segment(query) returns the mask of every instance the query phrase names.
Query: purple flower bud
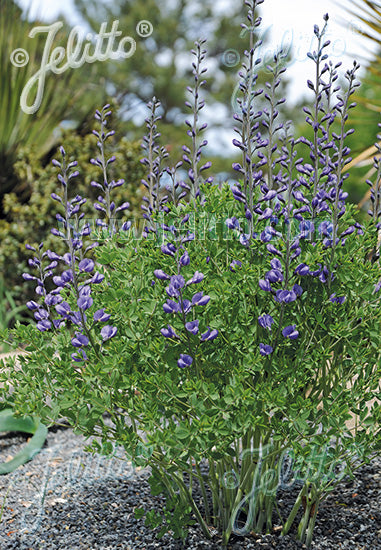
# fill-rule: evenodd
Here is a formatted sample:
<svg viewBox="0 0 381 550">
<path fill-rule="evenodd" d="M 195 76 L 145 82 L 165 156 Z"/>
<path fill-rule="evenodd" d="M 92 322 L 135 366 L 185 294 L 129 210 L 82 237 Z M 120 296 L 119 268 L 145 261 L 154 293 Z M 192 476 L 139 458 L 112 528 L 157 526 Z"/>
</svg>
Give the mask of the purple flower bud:
<svg viewBox="0 0 381 550">
<path fill-rule="evenodd" d="M 275 190 L 270 190 L 263 196 L 262 200 L 265 201 L 269 201 L 276 197 L 277 193 Z"/>
<path fill-rule="evenodd" d="M 117 331 L 117 329 L 118 328 L 107 325 L 101 329 L 101 334 L 103 342 L 112 338 L 116 335 Z"/>
<path fill-rule="evenodd" d="M 263 356 L 267 356 L 271 354 L 273 352 L 273 348 L 269 345 L 261 343 L 259 345 L 260 350 L 260 354 Z"/>
<path fill-rule="evenodd" d="M 71 264 L 71 254 L 67 253 L 65 253 L 62 258 L 66 264 L 70 266 Z"/>
<path fill-rule="evenodd" d="M 123 231 L 128 231 L 131 227 L 132 223 L 131 221 L 127 221 L 122 224 L 121 229 Z"/>
<path fill-rule="evenodd" d="M 180 310 L 184 312 L 186 314 L 191 310 L 191 306 L 192 306 L 191 302 L 188 300 L 186 299 L 182 301 L 179 307 L 180 307 Z"/>
<path fill-rule="evenodd" d="M 300 285 L 296 284 L 294 284 L 293 289 L 293 290 L 298 297 L 300 297 L 302 295 L 303 291 L 302 287 Z"/>
<path fill-rule="evenodd" d="M 297 248 L 293 254 L 291 256 L 290 260 L 292 261 L 298 257 L 301 253 L 301 248 Z"/>
<path fill-rule="evenodd" d="M 80 313 L 81 312 L 74 312 L 69 315 L 69 317 L 70 321 L 76 325 L 79 326 L 83 325 L 82 324 L 82 317 Z M 85 322 L 86 322 L 87 318 L 85 313 L 84 315 L 83 313 Z"/>
<path fill-rule="evenodd" d="M 269 281 L 271 283 L 282 282 L 283 280 L 283 275 L 281 271 L 274 269 L 272 269 L 265 274 L 265 279 Z"/>
<path fill-rule="evenodd" d="M 177 363 L 180 368 L 185 368 L 191 366 L 191 365 L 193 361 L 192 357 L 186 354 L 180 354 L 180 357 Z"/>
<path fill-rule="evenodd" d="M 212 165 L 212 164 L 209 160 L 207 163 L 202 166 L 201 165 L 200 172 L 204 170 L 209 169 Z"/>
<path fill-rule="evenodd" d="M 24 280 L 28 281 L 37 280 L 37 277 L 33 276 L 28 273 L 23 273 L 22 276 Z"/>
<path fill-rule="evenodd" d="M 100 309 L 95 312 L 93 316 L 95 322 L 105 322 L 109 320 L 111 316 L 111 315 L 106 313 L 104 309 Z"/>
<path fill-rule="evenodd" d="M 297 295 L 294 291 L 282 290 L 277 290 L 275 300 L 278 302 L 290 303 L 296 300 L 297 299 Z"/>
<path fill-rule="evenodd" d="M 79 262 L 78 267 L 80 271 L 85 271 L 83 272 L 91 273 L 94 269 L 95 265 L 93 260 L 89 259 L 84 259 Z"/>
<path fill-rule="evenodd" d="M 50 276 L 52 272 L 51 270 L 55 268 L 58 264 L 57 261 L 52 261 L 49 265 L 44 268 L 44 271 L 49 271 L 49 276 Z M 48 275 L 47 273 L 46 275 Z"/>
<path fill-rule="evenodd" d="M 329 273 L 328 269 L 325 265 L 319 275 L 319 279 L 322 283 L 326 283 Z"/>
<path fill-rule="evenodd" d="M 291 325 L 286 327 L 282 330 L 282 335 L 286 338 L 288 338 L 292 340 L 297 339 L 299 335 L 299 333 L 296 329 L 296 327 L 295 325 Z"/>
<path fill-rule="evenodd" d="M 203 280 L 204 276 L 201 272 L 196 271 L 191 279 L 187 281 L 186 285 L 194 284 L 198 284 L 199 283 Z"/>
<path fill-rule="evenodd" d="M 181 241 L 183 243 L 187 242 L 192 241 L 195 239 L 195 234 L 190 232 L 188 232 L 188 235 L 182 238 Z"/>
<path fill-rule="evenodd" d="M 162 245 L 161 250 L 164 254 L 172 256 L 174 256 L 175 251 L 176 253 L 176 249 L 175 246 L 171 243 L 169 243 L 165 245 Z"/>
<path fill-rule="evenodd" d="M 58 201 L 58 202 L 62 203 L 62 200 L 60 196 L 59 196 L 55 193 L 51 193 L 51 198 L 54 200 Z"/>
<path fill-rule="evenodd" d="M 54 276 L 53 279 L 54 284 L 58 287 L 64 287 L 66 282 L 62 281 L 61 277 L 58 276 Z"/>
<path fill-rule="evenodd" d="M 40 261 L 36 258 L 32 258 L 34 259 L 28 259 L 28 265 L 32 267 L 36 267 L 40 265 Z"/>
<path fill-rule="evenodd" d="M 97 203 L 94 203 L 94 207 L 96 210 L 101 212 L 106 213 L 106 209 Z"/>
<path fill-rule="evenodd" d="M 91 296 L 87 295 L 83 295 L 78 298 L 77 303 L 78 307 L 84 311 L 88 309 L 92 306 L 93 302 L 93 300 Z"/>
<path fill-rule="evenodd" d="M 41 320 L 43 321 L 39 321 L 36 326 L 39 331 L 43 332 L 50 329 L 51 327 L 51 322 L 48 320 Z"/>
<path fill-rule="evenodd" d="M 35 310 L 34 316 L 37 321 L 40 321 L 45 320 L 49 318 L 49 315 L 47 311 L 41 308 L 39 308 L 36 312 Z"/>
<path fill-rule="evenodd" d="M 282 271 L 282 265 L 279 259 L 277 258 L 273 258 L 270 263 L 271 267 L 274 269 Z"/>
<path fill-rule="evenodd" d="M 67 283 L 73 281 L 73 273 L 71 269 L 64 271 L 61 276 L 61 280 L 65 283 Z"/>
<path fill-rule="evenodd" d="M 263 279 L 259 280 L 259 287 L 263 290 L 269 292 L 272 290 L 271 287 L 270 282 L 268 280 L 264 280 Z"/>
<path fill-rule="evenodd" d="M 27 308 L 33 311 L 39 308 L 38 302 L 37 304 L 35 301 L 28 301 L 26 304 Z"/>
<path fill-rule="evenodd" d="M 258 319 L 259 325 L 264 328 L 269 329 L 271 330 L 271 326 L 274 322 L 274 320 L 269 314 L 265 314 L 257 318 Z"/>
<path fill-rule="evenodd" d="M 50 306 L 54 306 L 62 302 L 62 298 L 60 295 L 52 294 L 54 293 L 50 293 L 46 295 L 45 299 L 45 303 L 50 307 Z"/>
<path fill-rule="evenodd" d="M 91 293 L 91 286 L 87 284 L 86 284 L 79 287 L 79 292 L 81 296 L 89 296 Z"/>
<path fill-rule="evenodd" d="M 299 275 L 304 276 L 308 275 L 310 272 L 310 270 L 308 266 L 304 263 L 298 265 L 294 272 Z"/>
<path fill-rule="evenodd" d="M 174 300 L 167 300 L 163 307 L 164 312 L 169 313 L 176 313 L 180 311 L 180 307 L 178 303 L 173 301 Z"/>
<path fill-rule="evenodd" d="M 332 303 L 336 303 L 341 305 L 346 301 L 346 297 L 345 296 L 339 297 L 338 298 L 334 292 L 329 298 L 329 299 Z"/>
<path fill-rule="evenodd" d="M 272 227 L 266 227 L 262 233 L 261 232 L 260 238 L 261 242 L 267 243 L 267 242 L 271 241 L 275 232 Z"/>
<path fill-rule="evenodd" d="M 60 237 L 64 239 L 65 239 L 65 237 L 64 233 L 57 230 L 58 229 L 53 228 L 52 230 L 51 228 L 51 233 L 55 236 Z"/>
<path fill-rule="evenodd" d="M 77 347 L 88 346 L 89 342 L 89 339 L 84 335 L 82 333 L 76 332 L 74 337 L 72 338 L 71 342 L 74 347 Z"/>
<path fill-rule="evenodd" d="M 199 332 L 199 321 L 197 320 L 193 320 L 195 321 L 188 322 L 185 324 L 185 328 L 190 332 L 195 335 Z"/>
<path fill-rule="evenodd" d="M 166 286 L 166 291 L 167 295 L 171 298 L 178 298 L 180 294 L 179 289 L 174 286 L 171 283 L 167 288 Z"/>
<path fill-rule="evenodd" d="M 240 225 L 238 219 L 235 217 L 230 218 L 226 219 L 226 226 L 230 229 L 235 229 L 239 230 L 240 229 Z"/>
<path fill-rule="evenodd" d="M 233 260 L 230 265 L 230 269 L 232 272 L 236 272 L 235 267 L 242 267 L 242 262 L 238 260 Z"/>
<path fill-rule="evenodd" d="M 211 330 L 209 326 L 207 330 L 207 331 L 201 335 L 201 341 L 211 341 L 218 337 L 218 330 L 216 329 Z"/>
<path fill-rule="evenodd" d="M 197 306 L 197 305 L 204 306 L 210 301 L 210 296 L 206 295 L 204 296 L 202 292 L 199 292 L 195 294 L 192 299 L 192 305 Z"/>
<path fill-rule="evenodd" d="M 101 283 L 104 279 L 105 276 L 101 274 L 98 272 L 97 271 L 89 281 L 89 283 L 96 284 L 97 284 Z"/>
<path fill-rule="evenodd" d="M 333 226 L 332 222 L 324 221 L 319 225 L 318 230 L 322 235 L 327 237 L 331 234 L 333 230 Z"/>
<path fill-rule="evenodd" d="M 273 211 L 271 208 L 266 208 L 263 212 L 259 217 L 258 220 L 266 220 L 272 217 Z"/>
<path fill-rule="evenodd" d="M 117 208 L 116 207 L 116 212 L 122 211 L 126 210 L 130 208 L 130 203 L 128 202 L 124 202 L 122 205 Z"/>
<path fill-rule="evenodd" d="M 176 289 L 180 289 L 184 287 L 185 285 L 185 280 L 183 276 L 181 275 L 174 275 L 176 276 L 172 276 L 170 280 L 170 285 L 174 287 Z"/>
<path fill-rule="evenodd" d="M 186 266 L 190 264 L 190 259 L 189 255 L 187 251 L 185 251 L 183 255 L 182 255 L 180 259 L 180 263 L 182 266 Z"/>
<path fill-rule="evenodd" d="M 163 270 L 159 269 L 154 271 L 154 274 L 158 279 L 163 280 L 169 280 L 170 278 L 170 276 L 166 274 Z"/>
<path fill-rule="evenodd" d="M 87 360 L 87 356 L 84 350 L 82 348 L 80 351 L 79 349 L 79 353 L 80 354 L 76 353 L 71 354 L 71 358 L 75 361 L 77 362 L 81 362 Z"/>
<path fill-rule="evenodd" d="M 271 253 L 279 256 L 282 257 L 282 253 L 271 244 L 267 244 L 267 250 Z"/>
<path fill-rule="evenodd" d="M 239 240 L 242 246 L 248 247 L 250 243 L 250 235 L 248 234 L 241 234 Z"/>
<path fill-rule="evenodd" d="M 351 226 L 347 228 L 340 236 L 340 238 L 342 238 L 353 233 L 355 231 L 355 227 L 353 226 Z"/>
<path fill-rule="evenodd" d="M 301 202 L 305 204 L 308 203 L 308 200 L 306 199 L 301 191 L 293 191 L 292 193 L 296 201 Z"/>
<path fill-rule="evenodd" d="M 172 327 L 170 325 L 166 325 L 169 327 L 167 328 L 162 328 L 160 332 L 161 332 L 162 335 L 167 338 L 173 338 L 171 339 L 179 338 Z"/>
<path fill-rule="evenodd" d="M 58 314 L 65 318 L 69 318 L 68 317 L 71 312 L 71 311 L 70 307 L 68 303 L 64 301 L 65 302 L 59 303 L 61 304 L 56 305 L 55 309 Z"/>
</svg>

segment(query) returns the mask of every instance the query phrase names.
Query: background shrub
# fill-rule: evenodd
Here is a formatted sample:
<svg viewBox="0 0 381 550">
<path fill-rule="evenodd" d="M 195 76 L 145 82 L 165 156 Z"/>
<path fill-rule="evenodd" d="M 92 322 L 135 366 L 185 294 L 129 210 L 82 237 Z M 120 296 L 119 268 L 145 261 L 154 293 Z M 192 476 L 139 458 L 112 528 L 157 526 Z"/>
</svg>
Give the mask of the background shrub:
<svg viewBox="0 0 381 550">
<path fill-rule="evenodd" d="M 49 249 L 54 239 L 49 230 L 56 225 L 57 206 L 50 195 L 57 190 L 57 169 L 48 161 L 43 162 L 34 153 L 33 149 L 24 149 L 14 166 L 17 176 L 28 183 L 30 190 L 29 200 L 24 204 L 15 192 L 7 193 L 3 199 L 4 219 L 0 219 L 0 269 L 6 282 L 6 287 L 12 291 L 16 304 L 23 303 L 34 296 L 34 292 L 22 278 L 21 273 L 27 269 L 27 261 L 30 255 L 25 248 L 26 243 L 37 244 L 44 241 Z M 143 167 L 139 160 L 142 155 L 140 144 L 136 142 L 132 143 L 122 137 L 118 142 L 115 154 L 117 161 L 110 168 L 113 179 L 125 179 L 125 184 L 115 190 L 114 198 L 130 202 L 131 208 L 123 214 L 127 218 L 139 215 L 142 192 L 140 180 L 143 176 Z M 69 160 L 78 159 L 80 175 L 74 183 L 77 193 L 90 199 L 83 209 L 86 217 L 94 218 L 98 217 L 91 204 L 98 195 L 97 188 L 91 187 L 90 182 L 99 179 L 99 170 L 89 162 L 91 158 L 95 158 L 98 154 L 95 135 L 89 134 L 84 136 L 67 132 L 63 137 Z"/>
</svg>

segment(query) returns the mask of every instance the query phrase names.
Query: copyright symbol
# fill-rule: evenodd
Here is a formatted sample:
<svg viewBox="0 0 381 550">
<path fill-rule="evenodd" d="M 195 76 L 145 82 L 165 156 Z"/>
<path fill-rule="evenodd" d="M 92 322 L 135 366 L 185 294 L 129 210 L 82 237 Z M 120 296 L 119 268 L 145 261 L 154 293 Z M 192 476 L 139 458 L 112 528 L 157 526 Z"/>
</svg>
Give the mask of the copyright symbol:
<svg viewBox="0 0 381 550">
<path fill-rule="evenodd" d="M 222 55 L 222 62 L 225 66 L 230 67 L 234 67 L 239 64 L 240 60 L 240 55 L 237 51 L 233 49 L 230 49 L 225 51 Z"/>
<path fill-rule="evenodd" d="M 153 26 L 151 22 L 147 20 L 142 20 L 137 24 L 136 29 L 136 31 L 139 36 L 143 38 L 147 38 L 148 37 L 152 34 L 153 30 Z"/>
<path fill-rule="evenodd" d="M 23 67 L 27 65 L 29 61 L 29 55 L 27 51 L 21 48 L 20 48 L 13 51 L 10 56 L 10 60 L 13 65 L 18 68 Z"/>
</svg>

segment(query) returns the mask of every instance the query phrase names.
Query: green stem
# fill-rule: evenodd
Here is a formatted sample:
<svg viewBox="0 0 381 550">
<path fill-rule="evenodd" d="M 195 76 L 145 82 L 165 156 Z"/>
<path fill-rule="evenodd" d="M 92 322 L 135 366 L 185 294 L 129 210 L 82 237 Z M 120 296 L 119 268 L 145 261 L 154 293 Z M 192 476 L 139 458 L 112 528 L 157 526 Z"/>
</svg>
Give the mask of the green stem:
<svg viewBox="0 0 381 550">
<path fill-rule="evenodd" d="M 197 519 L 204 534 L 209 541 L 212 537 L 209 530 L 209 529 L 204 520 L 188 489 L 181 478 L 176 474 L 172 472 L 172 476 L 177 483 L 181 493 L 188 501 Z"/>
<path fill-rule="evenodd" d="M 211 520 L 209 510 L 209 508 L 206 491 L 204 480 L 203 476 L 202 475 L 200 467 L 198 462 L 196 462 L 196 471 L 197 471 L 200 483 L 201 491 L 203 497 L 205 508 L 205 513 L 206 521 L 210 526 Z"/>
<path fill-rule="evenodd" d="M 285 524 L 284 525 L 281 534 L 282 536 L 287 535 L 294 521 L 302 503 L 302 498 L 304 494 L 305 490 L 305 486 L 303 486 L 301 490 L 298 495 L 298 496 L 290 513 Z"/>
<path fill-rule="evenodd" d="M 316 519 L 318 511 L 319 500 L 315 500 L 314 504 L 315 506 L 314 512 L 312 516 L 310 518 L 307 530 L 306 539 L 305 543 L 308 549 L 310 546 L 312 541 L 314 526 L 315 528 Z"/>
<path fill-rule="evenodd" d="M 299 541 L 304 541 L 306 531 L 310 517 L 310 514 L 313 503 L 312 494 L 312 490 L 310 495 L 309 493 L 309 483 L 307 480 L 306 487 L 306 508 L 298 527 L 298 533 L 297 537 Z"/>
</svg>

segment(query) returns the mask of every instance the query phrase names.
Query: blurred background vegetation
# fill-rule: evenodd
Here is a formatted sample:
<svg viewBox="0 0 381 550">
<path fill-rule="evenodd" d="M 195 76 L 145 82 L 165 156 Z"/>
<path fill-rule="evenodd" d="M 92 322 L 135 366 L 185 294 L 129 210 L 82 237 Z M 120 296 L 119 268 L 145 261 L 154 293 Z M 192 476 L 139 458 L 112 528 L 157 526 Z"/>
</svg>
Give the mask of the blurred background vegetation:
<svg viewBox="0 0 381 550">
<path fill-rule="evenodd" d="M 132 36 L 138 21 L 149 20 L 155 31 L 150 37 L 136 40 L 137 50 L 131 58 L 90 64 L 47 79 L 43 102 L 39 110 L 33 115 L 24 114 L 19 103 L 21 92 L 27 82 L 40 66 L 46 35 L 42 34 L 32 39 L 27 36 L 31 29 L 42 22 L 33 20 L 12 0 L 0 0 L 0 306 L 0 322 L 8 324 L 28 313 L 22 308 L 26 300 L 34 297 L 29 285 L 24 284 L 21 274 L 27 264 L 25 245 L 44 241 L 53 248 L 49 230 L 55 223 L 56 205 L 49 196 L 57 188 L 56 169 L 50 164 L 62 142 L 72 160 L 78 160 L 81 173 L 77 190 L 79 194 L 88 195 L 90 180 L 96 179 L 97 171 L 88 161 L 96 155 L 96 138 L 91 134 L 94 110 L 109 102 L 113 104 L 116 152 L 115 177 L 126 179 L 126 185 L 122 187 L 123 199 L 132 203 L 128 216 L 138 215 L 142 196 L 140 180 L 143 176 L 140 141 L 144 131 L 145 105 L 154 96 L 160 99 L 162 106 L 161 143 L 172 153 L 174 162 L 181 158 L 181 145 L 187 141 L 184 129 L 186 90 L 191 78 L 191 49 L 195 39 L 206 36 L 208 53 L 205 119 L 209 123 L 208 136 L 210 144 L 207 155 L 212 159 L 217 180 L 233 178 L 231 165 L 235 158 L 229 146 L 233 124 L 232 92 L 236 85 L 239 65 L 234 63 L 234 53 L 241 54 L 247 45 L 247 37 L 242 35 L 240 25 L 246 16 L 242 1 L 232 0 L 224 2 L 222 10 L 215 0 L 118 0 L 109 3 L 96 0 L 73 0 L 86 31 L 98 34 L 101 22 L 119 20 L 119 27 L 125 36 Z M 359 30 L 378 46 L 379 54 L 365 60 L 366 69 L 362 85 L 356 97 L 358 105 L 350 122 L 356 131 L 349 144 L 353 151 L 355 172 L 346 183 L 352 202 L 366 204 L 364 178 L 371 168 L 372 147 L 378 132 L 377 124 L 381 107 L 381 7 L 379 3 L 366 0 L 352 0 L 348 16 L 359 21 Z M 292 120 L 297 136 L 310 133 L 299 105 L 291 104 L 284 111 L 284 118 Z M 15 68 L 9 61 L 11 52 L 17 48 L 24 48 L 30 53 L 30 61 L 24 69 Z M 54 45 L 65 45 L 72 26 L 65 22 Z M 287 77 L 280 92 L 287 97 Z M 260 73 L 260 82 L 265 82 L 268 72 Z M 234 52 L 227 58 L 226 52 Z"/>
</svg>

